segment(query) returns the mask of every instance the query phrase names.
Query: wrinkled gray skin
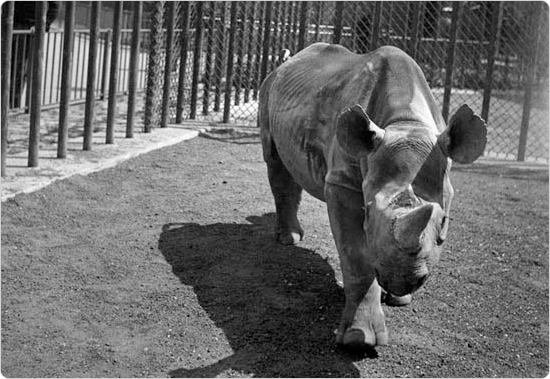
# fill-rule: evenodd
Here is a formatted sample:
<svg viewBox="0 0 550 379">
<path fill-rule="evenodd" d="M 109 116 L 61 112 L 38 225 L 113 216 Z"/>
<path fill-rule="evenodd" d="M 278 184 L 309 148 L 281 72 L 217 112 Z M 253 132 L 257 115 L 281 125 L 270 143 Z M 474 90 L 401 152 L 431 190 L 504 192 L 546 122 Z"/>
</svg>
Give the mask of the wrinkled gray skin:
<svg viewBox="0 0 550 379">
<path fill-rule="evenodd" d="M 407 296 L 422 285 L 439 257 L 441 246 L 446 236 L 453 190 L 448 176 L 452 159 L 461 163 L 470 163 L 482 155 L 486 140 L 485 123 L 464 104 L 452 118 L 447 128 L 419 66 L 404 52 L 394 47 L 385 46 L 365 55 L 357 55 L 338 45 L 315 43 L 287 60 L 266 78 L 260 90 L 260 107 L 258 119 L 264 155 L 277 212 L 276 238 L 283 244 L 297 244 L 304 235 L 297 217 L 302 188 L 327 204 L 330 224 L 339 254 L 343 274 L 346 302 L 336 339 L 337 343 L 356 348 L 372 347 L 378 344 L 386 344 L 388 340 L 381 303 L 382 288 L 396 297 Z"/>
</svg>

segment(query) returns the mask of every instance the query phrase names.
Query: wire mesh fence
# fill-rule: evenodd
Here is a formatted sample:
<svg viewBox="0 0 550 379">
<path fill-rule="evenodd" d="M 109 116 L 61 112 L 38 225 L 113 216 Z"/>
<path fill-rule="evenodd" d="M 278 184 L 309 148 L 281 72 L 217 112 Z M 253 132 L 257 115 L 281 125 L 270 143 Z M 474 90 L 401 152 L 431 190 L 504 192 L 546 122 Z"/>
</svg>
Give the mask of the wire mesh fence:
<svg viewBox="0 0 550 379">
<path fill-rule="evenodd" d="M 367 53 L 382 45 L 394 45 L 404 50 L 419 63 L 445 118 L 465 102 L 488 121 L 488 143 L 485 155 L 500 158 L 548 162 L 549 107 L 548 94 L 548 4 L 541 2 L 456 2 L 434 1 L 404 2 L 270 1 L 254 2 L 193 1 L 189 2 L 147 2 L 143 20 L 138 81 L 147 90 L 143 125 L 147 129 L 188 120 L 245 125 L 256 125 L 258 92 L 263 78 L 282 63 L 280 52 L 287 48 L 292 54 L 315 42 L 338 43 L 359 54 Z M 20 50 L 32 55 L 30 32 L 24 31 L 14 36 L 12 66 L 20 69 L 12 71 L 10 109 L 26 108 L 29 90 L 16 85 L 24 80 L 31 57 L 21 55 Z M 43 102 L 55 104 L 58 100 L 60 48 L 62 31 L 47 32 Z M 85 87 L 85 56 L 89 43 L 89 30 L 75 30 L 74 49 L 77 69 L 73 71 L 72 100 L 82 98 Z M 98 98 L 105 97 L 110 37 L 110 29 L 102 29 L 99 36 L 98 73 L 95 86 Z M 119 66 L 119 92 L 126 92 L 131 30 L 123 30 Z"/>
<path fill-rule="evenodd" d="M 170 113 L 170 123 L 187 119 L 254 126 L 257 114 L 257 92 L 262 80 L 262 65 L 266 75 L 281 63 L 279 54 L 284 48 L 294 53 L 314 42 L 339 43 L 357 53 L 366 53 L 382 45 L 395 45 L 410 54 L 421 66 L 445 118 L 465 102 L 488 120 L 489 138 L 486 155 L 506 159 L 548 160 L 548 5 L 538 2 L 315 2 L 277 1 L 273 2 L 185 2 L 178 14 L 179 36 L 171 48 L 182 52 L 174 55 L 174 69 L 180 74 L 171 76 L 171 100 Z"/>
</svg>

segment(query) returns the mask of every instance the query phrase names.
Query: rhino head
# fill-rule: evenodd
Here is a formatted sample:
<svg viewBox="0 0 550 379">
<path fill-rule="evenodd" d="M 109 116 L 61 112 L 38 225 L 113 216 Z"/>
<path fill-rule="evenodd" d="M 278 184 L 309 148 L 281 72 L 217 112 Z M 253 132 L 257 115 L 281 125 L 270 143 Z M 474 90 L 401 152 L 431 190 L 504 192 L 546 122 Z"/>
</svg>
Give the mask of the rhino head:
<svg viewBox="0 0 550 379">
<path fill-rule="evenodd" d="M 447 234 L 449 219 L 449 208 L 454 193 L 448 176 L 452 160 L 461 163 L 471 163 L 482 154 L 486 143 L 486 125 L 467 105 L 462 106 L 451 119 L 448 128 L 440 133 L 420 123 L 410 122 L 400 122 L 392 123 L 383 129 L 374 124 L 360 106 L 356 105 L 342 112 L 337 122 L 337 141 L 345 152 L 359 158 L 363 178 L 362 185 L 365 215 L 363 227 L 367 243 L 366 257 L 374 269 L 378 283 L 387 291 L 399 297 L 413 292 L 425 282 L 433 266 L 437 262 Z"/>
</svg>

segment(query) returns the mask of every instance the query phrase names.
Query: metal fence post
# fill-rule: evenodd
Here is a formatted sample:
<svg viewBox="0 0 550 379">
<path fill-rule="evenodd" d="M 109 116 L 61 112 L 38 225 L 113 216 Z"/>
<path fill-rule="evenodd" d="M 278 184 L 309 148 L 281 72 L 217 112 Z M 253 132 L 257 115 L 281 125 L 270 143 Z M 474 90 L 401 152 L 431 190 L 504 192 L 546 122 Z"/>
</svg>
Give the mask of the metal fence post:
<svg viewBox="0 0 550 379">
<path fill-rule="evenodd" d="M 220 111 L 221 107 L 222 80 L 223 72 L 223 67 L 225 60 L 225 35 L 226 3 L 222 1 L 220 20 L 217 27 L 216 32 L 219 37 L 217 40 L 216 50 L 215 65 L 215 75 L 216 73 L 215 82 L 214 106 L 213 108 L 214 112 Z"/>
<path fill-rule="evenodd" d="M 384 3 L 381 1 L 376 1 L 375 4 L 374 16 L 373 25 L 372 38 L 370 42 L 370 49 L 371 51 L 377 48 L 378 47 L 380 32 L 382 7 Z"/>
<path fill-rule="evenodd" d="M 487 123 L 489 114 L 491 93 L 493 83 L 493 73 L 495 57 L 498 53 L 499 47 L 500 29 L 502 24 L 503 12 L 503 1 L 490 3 L 493 6 L 489 42 L 489 47 L 487 55 L 487 67 L 485 79 L 481 116 Z"/>
<path fill-rule="evenodd" d="M 420 16 L 423 5 L 421 1 L 414 1 L 412 4 L 413 16 L 412 25 L 412 29 L 410 34 L 410 38 L 409 55 L 415 59 L 417 54 L 418 34 L 420 22 Z"/>
<path fill-rule="evenodd" d="M 226 80 L 225 89 L 224 106 L 223 119 L 223 123 L 228 123 L 230 118 L 231 98 L 231 88 L 233 83 L 234 53 L 235 36 L 236 32 L 237 24 L 237 12 L 238 2 L 234 1 L 232 3 L 231 1 L 230 16 L 229 45 L 228 47 L 227 62 Z"/>
<path fill-rule="evenodd" d="M 65 158 L 67 154 L 68 124 L 68 119 L 70 100 L 71 83 L 73 59 L 74 39 L 75 9 L 75 1 L 67 1 L 65 8 L 64 39 L 63 46 L 62 78 L 61 79 L 61 95 L 59 115 L 58 140 L 57 153 L 57 158 Z"/>
<path fill-rule="evenodd" d="M 161 78 L 159 70 L 161 63 L 162 35 L 162 30 L 164 14 L 164 1 L 158 1 L 153 3 L 151 17 L 150 40 L 147 79 L 146 92 L 146 98 L 144 118 L 144 132 L 148 133 L 152 131 L 154 120 L 158 120 L 155 108 L 157 104 L 156 99 L 159 95 Z"/>
<path fill-rule="evenodd" d="M 260 78 L 262 61 L 261 57 L 263 49 L 263 38 L 265 26 L 266 25 L 265 20 L 265 12 L 267 5 L 265 1 L 262 8 L 261 5 L 258 10 L 259 16 L 257 36 L 256 42 L 255 57 L 254 65 L 253 70 L 253 100 L 257 100 L 259 89 L 261 83 Z"/>
<path fill-rule="evenodd" d="M 10 1 L 3 4 L 2 15 L 1 19 L 2 23 L 1 38 L 2 44 L 1 59 L 2 63 L 1 68 L 1 149 L 1 175 L 3 178 L 6 174 L 7 147 L 8 129 L 8 122 L 7 118 L 9 107 L 9 100 L 11 68 L 12 43 L 13 31 L 14 9 L 14 1 Z"/>
<path fill-rule="evenodd" d="M 273 51 L 278 52 L 280 51 L 283 45 L 284 32 L 282 31 L 284 24 L 284 17 L 283 20 L 281 29 L 280 31 L 279 25 L 281 13 L 281 8 L 284 8 L 283 4 L 279 1 L 274 1 L 274 3 L 272 11 L 272 15 L 274 23 L 274 27 L 272 37 L 273 41 L 273 45 L 272 47 Z"/>
<path fill-rule="evenodd" d="M 176 3 L 172 1 L 167 3 L 167 23 L 165 53 L 164 78 L 163 91 L 160 126 L 163 128 L 168 126 L 168 118 L 170 94 L 170 80 L 172 72 L 172 53 L 174 34 L 174 28 L 176 13 Z"/>
<path fill-rule="evenodd" d="M 250 93 L 251 85 L 253 82 L 252 76 L 253 74 L 253 67 L 252 63 L 253 59 L 253 44 L 255 39 L 254 30 L 254 26 L 257 2 L 250 2 L 250 7 L 249 5 L 247 15 L 248 23 L 248 34 L 247 57 L 245 75 L 245 83 L 244 102 L 248 103 L 250 99 Z"/>
<path fill-rule="evenodd" d="M 90 37 L 89 44 L 88 65 L 85 112 L 83 150 L 91 150 L 92 146 L 95 99 L 96 95 L 95 91 L 96 67 L 96 62 L 98 47 L 99 21 L 101 1 L 91 1 Z"/>
<path fill-rule="evenodd" d="M 196 14 L 195 35 L 195 40 L 193 58 L 192 87 L 191 85 L 190 113 L 190 119 L 196 119 L 196 114 L 197 106 L 199 77 L 200 71 L 200 64 L 202 43 L 203 21 L 203 11 L 204 7 L 203 2 L 199 1 L 200 2 L 196 2 L 196 7 L 197 16 Z"/>
<path fill-rule="evenodd" d="M 182 28 L 180 42 L 180 61 L 176 109 L 176 123 L 181 123 L 183 119 L 185 92 L 187 62 L 189 43 L 189 31 L 190 9 L 190 2 L 185 0 L 182 4 L 182 18 L 181 16 Z"/>
<path fill-rule="evenodd" d="M 236 27 L 237 29 L 235 33 L 237 38 L 236 49 L 235 53 L 237 59 L 237 63 L 235 71 L 235 94 L 234 105 L 240 105 L 240 100 L 242 84 L 242 76 L 244 41 L 245 37 L 244 30 L 245 25 L 244 22 L 245 18 L 243 14 L 246 9 L 245 7 L 246 3 L 239 1 L 238 4 L 238 16 L 236 22 Z"/>
<path fill-rule="evenodd" d="M 531 45 L 529 50 L 531 54 L 527 63 L 525 81 L 525 91 L 523 103 L 523 108 L 517 158 L 518 161 L 524 161 L 525 157 L 528 134 L 529 126 L 529 121 L 531 109 L 533 87 L 533 83 L 535 79 L 536 69 L 536 65 L 538 57 L 538 46 L 540 34 L 538 29 L 539 29 L 542 2 L 536 2 L 532 4 L 535 8 L 532 14 L 532 19 L 531 26 L 532 30 L 530 39 Z"/>
<path fill-rule="evenodd" d="M 137 65 L 140 57 L 141 23 L 143 5 L 141 1 L 134 2 L 134 10 L 132 30 L 131 50 L 130 54 L 128 86 L 128 100 L 127 113 L 126 134 L 126 138 L 134 138 L 134 127 L 133 129 L 135 110 L 135 101 L 137 89 Z"/>
<path fill-rule="evenodd" d="M 265 1 L 265 23 L 263 39 L 262 57 L 260 77 L 260 86 L 263 81 L 267 75 L 267 70 L 269 62 L 269 49 L 270 45 L 271 25 L 271 21 L 272 1 Z"/>
<path fill-rule="evenodd" d="M 442 115 L 445 121 L 449 120 L 448 119 L 450 100 L 452 85 L 452 78 L 454 61 L 456 42 L 457 33 L 458 29 L 459 15 L 461 10 L 461 2 L 453 2 L 453 11 L 452 15 L 449 45 L 447 50 L 446 71 L 444 87 L 444 93 L 442 109 Z"/>
<path fill-rule="evenodd" d="M 203 94 L 203 104 L 202 115 L 208 115 L 209 111 L 210 103 L 210 93 L 212 82 L 212 59 L 214 52 L 214 30 L 216 26 L 216 22 L 215 18 L 216 14 L 216 9 L 217 1 L 210 1 L 210 11 L 208 15 L 208 21 L 206 39 L 206 46 L 207 48 L 205 60 L 204 85 Z"/>
<path fill-rule="evenodd" d="M 35 23 L 35 32 L 34 59 L 32 68 L 33 74 L 32 76 L 31 97 L 29 145 L 28 167 L 38 167 L 38 162 L 40 131 L 41 110 L 42 92 L 42 88 L 44 45 L 46 22 L 47 2 L 36 2 Z"/>
<path fill-rule="evenodd" d="M 333 21 L 334 25 L 334 28 L 333 43 L 338 44 L 341 42 L 342 33 L 342 29 L 343 25 L 342 26 L 343 18 L 344 2 L 342 1 L 336 1 L 335 9 L 335 13 Z"/>
<path fill-rule="evenodd" d="M 323 12 L 323 8 L 324 2 L 322 1 L 318 1 L 317 4 L 316 22 L 315 31 L 315 41 L 319 41 L 320 33 L 320 25 L 322 21 Z"/>
<path fill-rule="evenodd" d="M 105 33 L 103 53 L 103 57 L 101 69 L 101 81 L 100 100 L 104 100 L 106 96 L 108 79 L 107 71 L 109 54 L 109 47 L 112 41 L 112 31 L 108 29 Z"/>
<path fill-rule="evenodd" d="M 307 23 L 308 9 L 308 1 L 300 1 L 300 13 L 299 30 L 297 51 L 303 50 L 307 41 L 308 27 Z"/>
<path fill-rule="evenodd" d="M 298 38 L 298 33 L 299 27 L 298 29 L 299 15 L 300 17 L 298 3 L 297 1 L 292 1 L 291 3 L 292 15 L 291 19 L 292 27 L 291 26 L 292 34 L 292 42 L 291 46 L 292 46 L 290 50 L 293 52 L 297 52 Z"/>
<path fill-rule="evenodd" d="M 106 144 L 114 144 L 114 130 L 116 106 L 116 98 L 118 78 L 118 60 L 120 47 L 121 31 L 121 20 L 123 8 L 123 4 L 122 1 L 117 1 L 114 6 L 113 29 L 113 33 L 111 49 L 110 77 L 109 80 L 108 103 L 106 127 Z"/>
</svg>

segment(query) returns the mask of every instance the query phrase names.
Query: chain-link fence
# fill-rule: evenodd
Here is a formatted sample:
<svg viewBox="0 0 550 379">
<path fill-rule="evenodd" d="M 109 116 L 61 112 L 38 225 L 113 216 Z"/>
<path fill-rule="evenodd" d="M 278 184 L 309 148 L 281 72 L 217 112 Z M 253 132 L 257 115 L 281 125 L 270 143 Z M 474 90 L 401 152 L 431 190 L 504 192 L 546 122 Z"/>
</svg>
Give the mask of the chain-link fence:
<svg viewBox="0 0 550 379">
<path fill-rule="evenodd" d="M 311 2 L 286 1 L 264 2 L 185 2 L 178 6 L 172 46 L 162 45 L 161 51 L 178 51 L 172 55 L 170 86 L 169 122 L 191 119 L 247 125 L 256 123 L 258 89 L 264 77 L 280 63 L 279 53 L 285 48 L 294 53 L 315 41 L 339 43 L 358 53 L 366 53 L 382 45 L 395 45 L 415 58 L 422 68 L 446 119 L 462 104 L 467 103 L 488 121 L 488 143 L 486 155 L 499 158 L 548 161 L 548 6 L 541 2 Z M 160 85 L 164 63 L 158 62 L 155 85 Z M 169 11 L 160 22 L 165 26 Z"/>
</svg>

